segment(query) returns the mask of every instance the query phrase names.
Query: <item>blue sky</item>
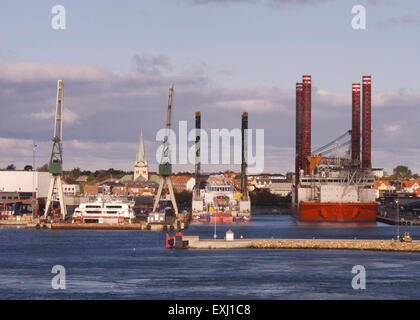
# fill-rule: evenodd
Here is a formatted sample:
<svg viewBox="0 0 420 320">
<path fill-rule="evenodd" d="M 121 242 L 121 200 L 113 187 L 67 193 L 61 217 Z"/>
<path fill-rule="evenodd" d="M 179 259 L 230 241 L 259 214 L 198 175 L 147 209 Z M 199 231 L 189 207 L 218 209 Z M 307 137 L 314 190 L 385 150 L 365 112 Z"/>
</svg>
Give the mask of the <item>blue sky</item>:
<svg viewBox="0 0 420 320">
<path fill-rule="evenodd" d="M 350 127 L 351 83 L 360 81 L 363 74 L 371 74 L 373 78 L 373 164 L 389 169 L 402 162 L 419 171 L 420 146 L 415 137 L 420 113 L 418 107 L 420 91 L 417 75 L 420 70 L 418 33 L 420 26 L 420 3 L 416 1 L 253 0 L 101 1 L 7 1 L 2 1 L 0 13 L 0 94 L 1 106 L 7 116 L 0 119 L 0 168 L 12 162 L 21 165 L 29 161 L 31 151 L 18 154 L 9 148 L 19 142 L 25 149 L 32 138 L 45 146 L 45 150 L 39 150 L 40 161 L 47 160 L 52 121 L 48 114 L 54 109 L 55 77 L 64 77 L 66 89 L 65 105 L 71 113 L 63 131 L 68 142 L 65 167 L 81 166 L 90 168 L 114 166 L 129 169 L 134 159 L 140 128 L 144 128 L 148 154 L 154 154 L 156 147 L 154 136 L 163 122 L 167 88 L 173 81 L 176 85 L 175 120 L 192 120 L 195 109 L 200 109 L 208 127 L 236 127 L 242 111 L 250 112 L 250 126 L 266 129 L 266 166 L 269 171 L 284 171 L 293 169 L 294 127 L 294 86 L 304 73 L 313 76 L 313 144 L 323 145 Z M 365 5 L 367 12 L 367 30 L 352 30 L 352 7 L 357 4 Z M 66 8 L 66 30 L 57 31 L 51 28 L 51 8 L 58 3 Z M 111 151 L 117 147 L 119 156 L 90 152 L 107 142 Z M 392 157 L 396 149 L 400 155 L 399 159 Z M 1 75 L 1 68 L 9 70 Z M 81 158 L 84 151 L 88 160 Z"/>
</svg>

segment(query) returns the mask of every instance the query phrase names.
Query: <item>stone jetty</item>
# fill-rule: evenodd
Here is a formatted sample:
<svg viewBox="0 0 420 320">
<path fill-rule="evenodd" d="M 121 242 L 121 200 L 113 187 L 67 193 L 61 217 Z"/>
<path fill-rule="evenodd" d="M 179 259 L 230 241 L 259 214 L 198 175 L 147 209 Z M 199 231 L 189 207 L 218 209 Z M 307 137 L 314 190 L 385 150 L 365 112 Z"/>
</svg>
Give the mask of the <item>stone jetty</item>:
<svg viewBox="0 0 420 320">
<path fill-rule="evenodd" d="M 201 239 L 197 236 L 184 236 L 183 240 L 188 242 L 185 248 L 192 249 L 242 249 L 311 249 L 334 250 L 359 250 L 382 251 L 407 252 L 420 252 L 420 241 L 404 242 L 396 240 L 339 239 L 235 239 L 231 240 L 221 239 Z"/>
</svg>

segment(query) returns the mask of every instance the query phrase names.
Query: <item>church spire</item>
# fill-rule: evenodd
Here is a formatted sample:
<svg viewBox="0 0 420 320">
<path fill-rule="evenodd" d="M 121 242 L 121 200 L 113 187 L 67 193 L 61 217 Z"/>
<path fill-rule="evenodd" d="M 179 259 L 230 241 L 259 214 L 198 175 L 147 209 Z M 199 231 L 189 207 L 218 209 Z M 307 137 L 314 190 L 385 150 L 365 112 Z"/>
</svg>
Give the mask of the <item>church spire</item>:
<svg viewBox="0 0 420 320">
<path fill-rule="evenodd" d="M 144 142 L 142 129 L 141 129 L 139 145 L 137 154 L 136 155 L 136 163 L 141 162 L 147 162 L 147 159 L 144 146 Z"/>
</svg>

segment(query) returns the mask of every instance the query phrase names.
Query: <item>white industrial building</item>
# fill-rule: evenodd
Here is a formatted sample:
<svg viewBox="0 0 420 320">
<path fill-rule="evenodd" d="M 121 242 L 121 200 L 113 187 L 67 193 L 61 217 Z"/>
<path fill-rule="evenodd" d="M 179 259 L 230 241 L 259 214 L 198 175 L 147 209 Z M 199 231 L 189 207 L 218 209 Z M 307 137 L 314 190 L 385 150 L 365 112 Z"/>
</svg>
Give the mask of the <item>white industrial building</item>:
<svg viewBox="0 0 420 320">
<path fill-rule="evenodd" d="M 46 198 L 51 178 L 51 174 L 48 172 L 26 171 L 0 171 L 0 202 L 23 199 L 28 199 L 32 197 L 34 192 L 37 198 Z"/>
<path fill-rule="evenodd" d="M 269 188 L 271 193 L 276 194 L 282 197 L 285 197 L 291 194 L 292 194 L 292 192 L 293 184 L 288 182 L 274 182 L 273 184 L 272 182 Z"/>
<path fill-rule="evenodd" d="M 80 192 L 80 186 L 76 184 L 63 184 L 63 193 L 66 195 L 71 195 L 75 196 L 79 194 Z M 54 190 L 55 192 L 55 189 Z"/>
</svg>

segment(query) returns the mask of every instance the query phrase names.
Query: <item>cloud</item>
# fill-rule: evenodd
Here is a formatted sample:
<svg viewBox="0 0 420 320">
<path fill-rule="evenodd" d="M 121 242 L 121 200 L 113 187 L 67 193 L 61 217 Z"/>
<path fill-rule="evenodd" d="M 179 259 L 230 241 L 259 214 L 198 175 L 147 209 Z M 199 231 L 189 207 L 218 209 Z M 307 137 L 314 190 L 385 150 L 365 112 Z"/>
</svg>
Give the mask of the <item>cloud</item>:
<svg viewBox="0 0 420 320">
<path fill-rule="evenodd" d="M 38 120 L 54 119 L 55 117 L 55 111 L 48 112 L 44 110 L 43 110 L 39 112 L 34 112 L 30 114 L 32 117 Z M 76 113 L 71 111 L 71 110 L 64 108 L 63 113 L 63 122 L 71 124 L 75 122 L 79 117 Z"/>
<path fill-rule="evenodd" d="M 417 10 L 417 11 L 413 13 L 409 13 L 402 16 L 397 17 L 393 17 L 376 23 L 376 26 L 381 27 L 391 27 L 401 25 L 420 25 L 420 10 Z"/>
<path fill-rule="evenodd" d="M 420 168 L 418 159 L 420 159 L 420 148 L 411 148 L 393 146 L 392 150 L 385 148 L 372 148 L 372 158 L 377 160 L 374 166 L 385 168 L 388 173 L 392 173 L 392 169 L 399 165 L 405 165 L 409 167 L 414 173 L 420 173 Z M 391 158 L 394 161 L 390 161 Z M 395 156 L 398 155 L 398 157 Z"/>
<path fill-rule="evenodd" d="M 133 62 L 135 71 L 140 73 L 147 74 L 151 74 L 160 75 L 164 71 L 172 71 L 172 66 L 169 59 L 166 55 L 160 55 L 155 55 L 151 56 L 145 55 L 137 55 L 133 56 L 132 61 Z"/>
<path fill-rule="evenodd" d="M 390 124 L 384 124 L 383 126 L 385 131 L 388 136 L 388 137 L 393 138 L 397 137 L 399 134 L 401 129 L 401 125 L 397 123 L 394 123 Z"/>
<path fill-rule="evenodd" d="M 187 0 L 187 2 L 200 5 L 213 3 L 218 4 L 238 4 L 242 3 L 261 4 L 273 6 L 296 5 L 307 5 L 325 3 L 331 0 Z"/>
<path fill-rule="evenodd" d="M 189 130 L 194 128 L 194 111 L 201 111 L 203 129 L 241 128 L 241 112 L 249 111 L 249 128 L 265 130 L 266 167 L 293 170 L 295 134 L 295 100 L 294 83 L 287 88 L 271 87 L 252 87 L 226 88 L 216 83 L 205 71 L 198 74 L 191 69 L 169 75 L 162 71 L 167 67 L 159 68 L 155 74 L 152 66 L 149 70 L 153 73 L 132 72 L 125 74 L 116 74 L 109 70 L 88 66 L 66 66 L 50 64 L 9 63 L 0 65 L 6 72 L 0 74 L 0 105 L 4 116 L 0 118 L 0 165 L 4 166 L 10 163 L 32 163 L 32 140 L 41 143 L 36 154 L 39 161 L 47 162 L 50 153 L 57 84 L 55 76 L 65 73 L 64 122 L 64 161 L 66 169 L 77 166 L 91 170 L 109 167 L 131 169 L 135 156 L 139 132 L 142 127 L 146 141 L 146 150 L 150 161 L 154 162 L 156 149 L 159 145 L 155 138 L 157 132 L 165 123 L 168 87 L 175 82 L 175 92 L 173 116 L 174 130 L 178 130 L 178 120 L 187 120 Z M 377 92 L 373 86 L 372 119 L 372 147 L 391 153 L 397 147 L 402 149 L 400 156 L 404 157 L 404 150 L 420 148 L 420 142 L 417 138 L 420 94 L 404 90 Z M 312 142 L 314 147 L 324 145 L 351 128 L 351 94 L 330 92 L 324 88 L 313 87 L 312 106 Z M 374 166 L 393 167 L 398 159 L 391 157 L 385 159 L 374 157 Z M 164 60 L 157 59 L 156 66 L 165 65 Z"/>
<path fill-rule="evenodd" d="M 95 81 L 102 81 L 110 77 L 111 73 L 97 67 L 91 66 L 68 66 L 53 64 L 52 63 L 46 64 L 22 62 L 15 63 L 0 63 L 0 81 L 4 81 L 16 83 L 30 83 L 42 81 L 57 81 L 58 79 L 62 79 L 66 81 L 75 81 L 85 83 Z"/>
<path fill-rule="evenodd" d="M 133 142 L 108 142 L 104 143 L 90 140 L 83 141 L 75 139 L 73 140 L 65 140 L 63 144 L 63 160 L 64 168 L 67 170 L 77 167 L 93 170 L 112 168 L 121 168 L 125 170 L 132 170 L 137 149 L 137 143 Z M 0 159 L 0 168 L 3 168 L 12 163 L 16 165 L 18 169 L 22 169 L 26 164 L 32 164 L 33 150 L 33 140 L 28 139 L 0 138 L 0 153 L 2 156 Z M 44 164 L 48 163 L 52 145 L 51 139 L 42 141 L 36 141 L 36 168 Z M 145 145 L 150 148 L 154 144 L 149 141 L 145 141 Z"/>
</svg>

